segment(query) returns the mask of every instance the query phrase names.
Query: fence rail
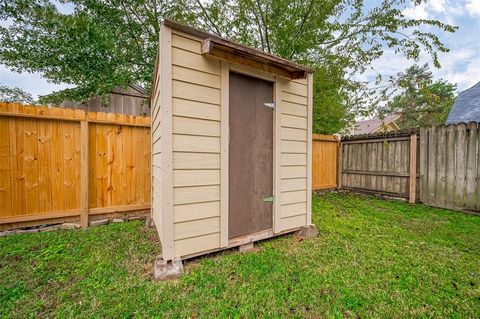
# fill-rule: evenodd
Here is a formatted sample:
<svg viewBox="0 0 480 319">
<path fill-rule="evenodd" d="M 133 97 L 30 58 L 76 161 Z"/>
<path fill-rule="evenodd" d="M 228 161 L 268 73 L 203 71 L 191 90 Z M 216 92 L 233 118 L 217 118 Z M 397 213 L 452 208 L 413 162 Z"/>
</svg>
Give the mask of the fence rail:
<svg viewBox="0 0 480 319">
<path fill-rule="evenodd" d="M 88 112 L 63 108 L 36 106 L 25 106 L 14 103 L 0 103 L 0 225 L 25 222 L 41 224 L 47 219 L 74 217 L 81 220 L 83 227 L 88 224 L 89 216 L 102 214 L 146 210 L 150 209 L 150 118 L 99 112 Z"/>
</svg>

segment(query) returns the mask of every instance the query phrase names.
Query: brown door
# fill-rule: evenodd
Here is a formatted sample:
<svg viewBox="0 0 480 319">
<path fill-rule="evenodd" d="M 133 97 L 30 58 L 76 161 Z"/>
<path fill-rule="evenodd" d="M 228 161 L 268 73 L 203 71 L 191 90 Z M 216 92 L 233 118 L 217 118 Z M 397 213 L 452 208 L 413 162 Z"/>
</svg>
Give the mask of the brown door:
<svg viewBox="0 0 480 319">
<path fill-rule="evenodd" d="M 273 109 L 263 104 L 273 102 L 273 83 L 240 74 L 230 73 L 229 108 L 230 135 L 229 146 L 229 238 L 233 238 L 272 228 L 272 201 L 263 201 L 273 195 Z"/>
</svg>

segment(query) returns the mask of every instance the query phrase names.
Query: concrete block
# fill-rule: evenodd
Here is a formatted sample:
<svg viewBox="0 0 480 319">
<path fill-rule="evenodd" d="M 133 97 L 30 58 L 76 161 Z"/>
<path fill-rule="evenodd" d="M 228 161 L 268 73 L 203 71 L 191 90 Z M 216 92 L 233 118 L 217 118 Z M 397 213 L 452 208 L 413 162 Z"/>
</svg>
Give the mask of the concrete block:
<svg viewBox="0 0 480 319">
<path fill-rule="evenodd" d="M 157 257 L 154 263 L 154 279 L 157 281 L 163 281 L 167 280 L 174 279 L 183 273 L 183 264 L 181 259 L 175 259 L 171 261 L 164 261 L 161 257 Z"/>
<path fill-rule="evenodd" d="M 80 224 L 72 223 L 64 223 L 61 225 L 61 229 L 64 230 L 70 230 L 77 229 L 81 228 Z"/>
<path fill-rule="evenodd" d="M 125 221 L 123 219 L 119 218 L 115 218 L 111 221 L 114 223 L 122 223 Z"/>
<path fill-rule="evenodd" d="M 147 217 L 149 218 L 146 218 L 145 222 L 145 226 L 149 228 L 151 228 L 155 227 L 154 221 L 153 218 Z"/>
<path fill-rule="evenodd" d="M 48 226 L 40 228 L 39 227 L 39 231 L 43 232 L 50 231 L 54 231 L 59 230 L 61 229 L 61 225 L 50 225 L 52 226 Z"/>
<path fill-rule="evenodd" d="M 246 252 L 250 251 L 254 249 L 254 243 L 252 242 L 250 243 L 244 244 L 239 246 L 239 251 L 242 252 Z"/>
<path fill-rule="evenodd" d="M 91 221 L 90 223 L 90 227 L 94 227 L 102 225 L 105 225 L 109 223 L 109 220 L 107 219 L 101 219 L 103 220 L 99 220 Z"/>
<path fill-rule="evenodd" d="M 312 224 L 311 225 L 305 226 L 297 232 L 297 236 L 298 236 L 304 239 L 316 238 L 318 235 L 318 230 L 316 226 L 317 225 Z"/>
<path fill-rule="evenodd" d="M 33 229 L 20 229 L 16 231 L 17 234 L 21 234 L 34 233 L 39 232 L 39 229 L 37 228 Z"/>
</svg>

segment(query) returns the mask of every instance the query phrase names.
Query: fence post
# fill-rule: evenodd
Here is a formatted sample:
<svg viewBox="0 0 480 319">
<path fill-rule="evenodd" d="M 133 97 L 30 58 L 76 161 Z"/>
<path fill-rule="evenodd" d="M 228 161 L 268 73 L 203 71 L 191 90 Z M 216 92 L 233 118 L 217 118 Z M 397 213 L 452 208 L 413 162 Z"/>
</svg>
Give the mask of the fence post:
<svg viewBox="0 0 480 319">
<path fill-rule="evenodd" d="M 337 189 L 341 189 L 342 185 L 342 171 L 343 167 L 342 148 L 341 137 L 338 141 L 337 148 Z"/>
<path fill-rule="evenodd" d="M 80 167 L 81 171 L 80 180 L 80 219 L 81 227 L 84 228 L 88 227 L 89 223 L 88 201 L 89 201 L 88 194 L 89 196 L 89 182 L 88 180 L 89 176 L 89 172 L 88 145 L 89 141 L 88 136 L 88 121 L 84 120 L 80 122 L 81 127 L 80 128 L 81 145 L 80 158 Z"/>
<path fill-rule="evenodd" d="M 410 167 L 409 186 L 410 184 L 409 191 L 409 202 L 411 203 L 415 203 L 416 199 L 416 179 L 417 171 L 416 173 L 417 159 L 417 134 L 412 134 L 410 137 Z"/>
</svg>

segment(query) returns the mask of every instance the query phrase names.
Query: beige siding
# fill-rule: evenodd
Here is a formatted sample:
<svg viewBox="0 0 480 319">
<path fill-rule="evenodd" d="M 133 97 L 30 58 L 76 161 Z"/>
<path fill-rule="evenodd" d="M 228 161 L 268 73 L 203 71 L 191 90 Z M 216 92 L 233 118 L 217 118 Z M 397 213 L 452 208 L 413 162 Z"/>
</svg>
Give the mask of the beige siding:
<svg viewBox="0 0 480 319">
<path fill-rule="evenodd" d="M 280 170 L 281 175 L 280 192 L 280 229 L 285 230 L 302 226 L 306 224 L 307 214 L 307 115 L 308 117 L 307 106 L 308 86 L 305 80 L 281 82 L 278 87 L 281 91 L 279 104 L 281 129 L 280 136 L 281 140 L 280 151 L 281 149 Z"/>
<path fill-rule="evenodd" d="M 174 245 L 174 256 L 178 257 L 220 247 L 220 89 L 220 61 L 213 59 L 209 59 L 201 56 L 201 41 L 173 30 L 172 41 L 172 95 L 173 115 L 172 119 L 173 133 L 173 161 Z"/>
<path fill-rule="evenodd" d="M 161 148 L 160 109 L 160 71 L 156 76 L 155 86 L 152 89 L 152 100 L 151 102 L 152 122 L 151 126 L 152 142 L 152 215 L 161 242 L 163 242 L 163 227 L 162 204 L 162 179 Z"/>
</svg>

